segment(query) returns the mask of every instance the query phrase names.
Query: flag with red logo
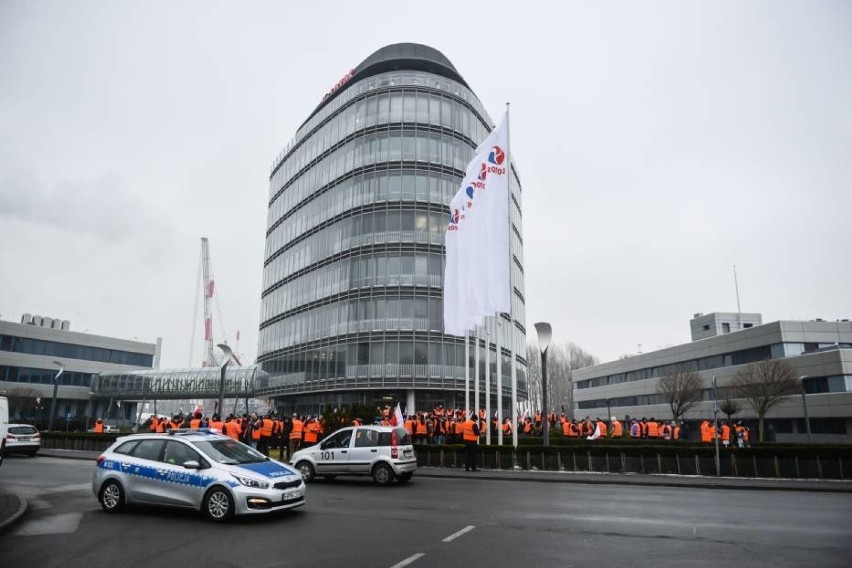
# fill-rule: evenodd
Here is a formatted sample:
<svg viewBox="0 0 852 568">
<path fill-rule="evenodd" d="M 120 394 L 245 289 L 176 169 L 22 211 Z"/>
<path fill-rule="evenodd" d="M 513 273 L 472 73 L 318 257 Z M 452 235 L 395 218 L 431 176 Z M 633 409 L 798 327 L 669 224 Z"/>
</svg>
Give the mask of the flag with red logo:
<svg viewBox="0 0 852 568">
<path fill-rule="evenodd" d="M 448 334 L 464 336 L 466 332 L 483 323 L 484 318 L 511 310 L 509 219 L 509 170 L 507 117 L 505 114 L 500 123 L 477 148 L 473 160 L 469 163 L 459 190 L 450 203 L 450 217 L 445 238 L 446 258 L 444 285 L 444 331 Z"/>
<path fill-rule="evenodd" d="M 389 418 L 389 423 L 393 426 L 402 426 L 404 423 L 404 419 L 401 410 L 400 404 L 398 402 L 394 411 Z"/>
</svg>

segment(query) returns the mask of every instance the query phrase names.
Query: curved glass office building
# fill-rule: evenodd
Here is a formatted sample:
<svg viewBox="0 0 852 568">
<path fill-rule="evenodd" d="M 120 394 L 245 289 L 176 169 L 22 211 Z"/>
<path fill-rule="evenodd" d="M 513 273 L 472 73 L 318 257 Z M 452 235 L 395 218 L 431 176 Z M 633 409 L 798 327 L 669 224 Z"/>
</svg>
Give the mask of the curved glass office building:
<svg viewBox="0 0 852 568">
<path fill-rule="evenodd" d="M 269 384 L 257 395 L 271 397 L 280 411 L 318 412 L 324 405 L 406 403 L 410 409 L 430 409 L 437 404 L 460 409 L 465 401 L 465 340 L 442 334 L 443 245 L 450 203 L 477 144 L 485 138 L 493 123 L 480 102 L 448 59 L 437 50 L 423 45 L 399 44 L 381 48 L 344 76 L 322 100 L 272 166 L 262 293 L 258 362 L 269 375 Z M 496 408 L 496 332 L 502 332 L 503 409 L 510 409 L 510 340 L 514 346 L 520 399 L 526 399 L 525 322 L 520 187 L 516 174 L 512 178 L 513 314 L 489 322 L 492 408 Z M 480 345 L 481 385 L 484 393 L 484 340 Z M 472 340 L 469 362 L 472 387 L 474 352 Z"/>
</svg>

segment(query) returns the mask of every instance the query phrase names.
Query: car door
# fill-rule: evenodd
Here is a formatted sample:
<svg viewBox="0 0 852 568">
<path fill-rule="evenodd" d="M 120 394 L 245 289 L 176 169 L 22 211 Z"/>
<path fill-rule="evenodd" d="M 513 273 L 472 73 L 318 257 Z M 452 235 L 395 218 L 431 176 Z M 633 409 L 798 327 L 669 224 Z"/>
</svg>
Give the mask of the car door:
<svg viewBox="0 0 852 568">
<path fill-rule="evenodd" d="M 346 428 L 335 433 L 324 440 L 319 446 L 316 457 L 317 469 L 317 474 L 321 475 L 326 474 L 341 474 L 349 472 L 349 455 L 352 433 L 352 428 Z"/>
<path fill-rule="evenodd" d="M 196 469 L 188 469 L 183 465 L 190 460 L 202 464 L 207 463 L 197 451 L 184 442 L 176 440 L 167 440 L 162 460 L 158 465 L 157 473 L 158 493 L 166 504 L 196 508 L 200 506 L 206 486 L 209 484 L 209 476 L 204 475 L 204 472 Z"/>
<path fill-rule="evenodd" d="M 139 441 L 133 449 L 120 460 L 121 476 L 126 491 L 131 501 L 153 503 L 163 503 L 165 498 L 159 493 L 158 470 L 161 463 L 160 459 L 166 440 L 158 439 L 144 439 Z"/>
<path fill-rule="evenodd" d="M 367 427 L 359 427 L 355 430 L 353 446 L 350 452 L 350 470 L 352 473 L 369 474 L 372 466 L 379 452 L 378 444 L 379 434 L 375 429 Z"/>
</svg>

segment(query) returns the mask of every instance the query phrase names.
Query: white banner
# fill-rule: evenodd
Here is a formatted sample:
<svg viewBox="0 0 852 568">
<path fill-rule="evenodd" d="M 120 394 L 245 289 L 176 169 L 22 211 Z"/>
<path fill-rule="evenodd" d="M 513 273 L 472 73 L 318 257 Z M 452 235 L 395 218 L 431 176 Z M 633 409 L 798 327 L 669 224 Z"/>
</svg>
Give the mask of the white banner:
<svg viewBox="0 0 852 568">
<path fill-rule="evenodd" d="M 505 114 L 500 123 L 477 148 L 475 156 L 468 166 L 460 188 L 450 204 L 450 219 L 446 234 L 446 264 L 444 284 L 444 333 L 461 336 L 483 322 L 483 318 L 511 310 L 509 222 L 509 169 L 507 119 Z"/>
</svg>

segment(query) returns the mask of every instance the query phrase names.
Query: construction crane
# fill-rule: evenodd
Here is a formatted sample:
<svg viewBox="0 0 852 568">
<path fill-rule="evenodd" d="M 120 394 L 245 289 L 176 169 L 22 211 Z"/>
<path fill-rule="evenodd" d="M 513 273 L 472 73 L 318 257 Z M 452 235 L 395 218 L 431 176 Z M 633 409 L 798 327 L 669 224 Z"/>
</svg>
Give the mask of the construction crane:
<svg viewBox="0 0 852 568">
<path fill-rule="evenodd" d="M 210 256 L 208 238 L 201 237 L 201 254 L 196 281 L 196 297 L 192 325 L 189 360 L 188 366 L 193 367 L 194 351 L 198 313 L 199 296 L 203 293 L 204 349 L 204 357 L 202 363 L 202 367 L 218 366 L 221 362 L 216 354 L 213 327 L 213 311 L 215 283 Z M 219 318 L 219 330 L 222 336 L 222 341 L 226 344 L 228 343 L 227 336 L 220 306 L 217 302 L 215 307 Z"/>
</svg>

